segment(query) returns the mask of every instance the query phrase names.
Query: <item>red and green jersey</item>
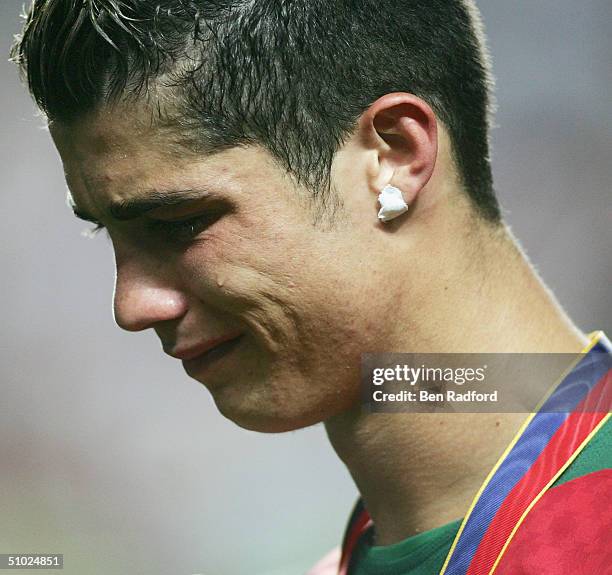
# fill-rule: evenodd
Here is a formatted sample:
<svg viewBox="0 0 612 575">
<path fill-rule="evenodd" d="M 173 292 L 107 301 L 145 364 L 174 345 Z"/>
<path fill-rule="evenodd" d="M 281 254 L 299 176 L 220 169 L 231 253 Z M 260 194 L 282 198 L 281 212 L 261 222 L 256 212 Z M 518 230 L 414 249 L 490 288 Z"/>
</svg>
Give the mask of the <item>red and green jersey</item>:
<svg viewBox="0 0 612 575">
<path fill-rule="evenodd" d="M 612 439 L 612 421 L 608 421 L 541 499 L 524 521 L 510 545 L 515 546 L 516 550 L 509 548 L 494 575 L 604 575 L 612 572 Z M 382 547 L 372 546 L 367 535 L 362 538 L 355 550 L 353 564 L 350 575 L 439 575 L 461 523 L 461 519 L 441 527 L 416 535 L 396 544 Z M 576 554 L 576 542 L 580 547 L 580 553 Z M 504 564 L 507 559 L 513 563 Z"/>
</svg>

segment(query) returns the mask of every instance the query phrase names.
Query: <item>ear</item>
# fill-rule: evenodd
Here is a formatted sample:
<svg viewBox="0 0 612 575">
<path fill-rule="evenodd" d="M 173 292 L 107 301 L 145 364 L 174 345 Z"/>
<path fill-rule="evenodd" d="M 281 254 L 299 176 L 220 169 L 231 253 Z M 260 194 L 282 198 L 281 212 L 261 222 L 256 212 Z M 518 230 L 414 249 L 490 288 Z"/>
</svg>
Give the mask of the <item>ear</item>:
<svg viewBox="0 0 612 575">
<path fill-rule="evenodd" d="M 404 93 L 390 93 L 376 100 L 360 117 L 359 127 L 362 144 L 371 150 L 376 152 L 377 162 L 370 165 L 369 184 L 376 195 L 387 185 L 391 185 L 401 190 L 404 200 L 409 204 L 413 202 L 429 181 L 433 173 L 437 156 L 438 146 L 436 117 L 427 103 L 412 94 Z"/>
</svg>

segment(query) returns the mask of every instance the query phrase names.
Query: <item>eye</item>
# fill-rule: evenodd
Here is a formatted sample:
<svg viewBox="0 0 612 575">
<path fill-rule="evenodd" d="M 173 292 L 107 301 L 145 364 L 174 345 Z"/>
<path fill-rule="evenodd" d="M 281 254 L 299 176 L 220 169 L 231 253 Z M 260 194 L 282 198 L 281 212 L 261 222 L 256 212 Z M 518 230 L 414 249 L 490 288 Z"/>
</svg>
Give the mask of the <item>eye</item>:
<svg viewBox="0 0 612 575">
<path fill-rule="evenodd" d="M 176 220 L 149 220 L 146 224 L 149 230 L 155 234 L 163 236 L 164 239 L 177 243 L 184 243 L 191 240 L 218 220 L 224 214 L 219 210 L 214 211 L 207 211 L 206 213 L 184 219 Z"/>
</svg>

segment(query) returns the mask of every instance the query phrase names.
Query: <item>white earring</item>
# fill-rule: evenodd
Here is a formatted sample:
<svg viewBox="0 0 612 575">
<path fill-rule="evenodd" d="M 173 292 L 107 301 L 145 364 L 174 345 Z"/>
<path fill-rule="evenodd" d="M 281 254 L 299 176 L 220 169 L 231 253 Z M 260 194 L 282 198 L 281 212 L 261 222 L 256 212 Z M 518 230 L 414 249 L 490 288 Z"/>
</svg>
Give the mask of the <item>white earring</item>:
<svg viewBox="0 0 612 575">
<path fill-rule="evenodd" d="M 387 222 L 397 217 L 407 211 L 409 208 L 402 196 L 401 190 L 391 185 L 386 185 L 377 198 L 381 206 L 377 217 L 383 222 Z"/>
</svg>

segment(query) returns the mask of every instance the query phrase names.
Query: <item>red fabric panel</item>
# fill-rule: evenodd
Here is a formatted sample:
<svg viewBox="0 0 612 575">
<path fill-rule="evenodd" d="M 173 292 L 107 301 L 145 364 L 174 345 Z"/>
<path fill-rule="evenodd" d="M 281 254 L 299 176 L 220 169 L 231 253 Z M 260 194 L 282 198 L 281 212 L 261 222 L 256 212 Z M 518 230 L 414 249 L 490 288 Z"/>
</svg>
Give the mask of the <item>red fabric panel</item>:
<svg viewBox="0 0 612 575">
<path fill-rule="evenodd" d="M 612 468 L 580 477 L 549 490 L 533 508 L 517 531 L 495 571 L 496 575 L 612 575 Z"/>
</svg>

